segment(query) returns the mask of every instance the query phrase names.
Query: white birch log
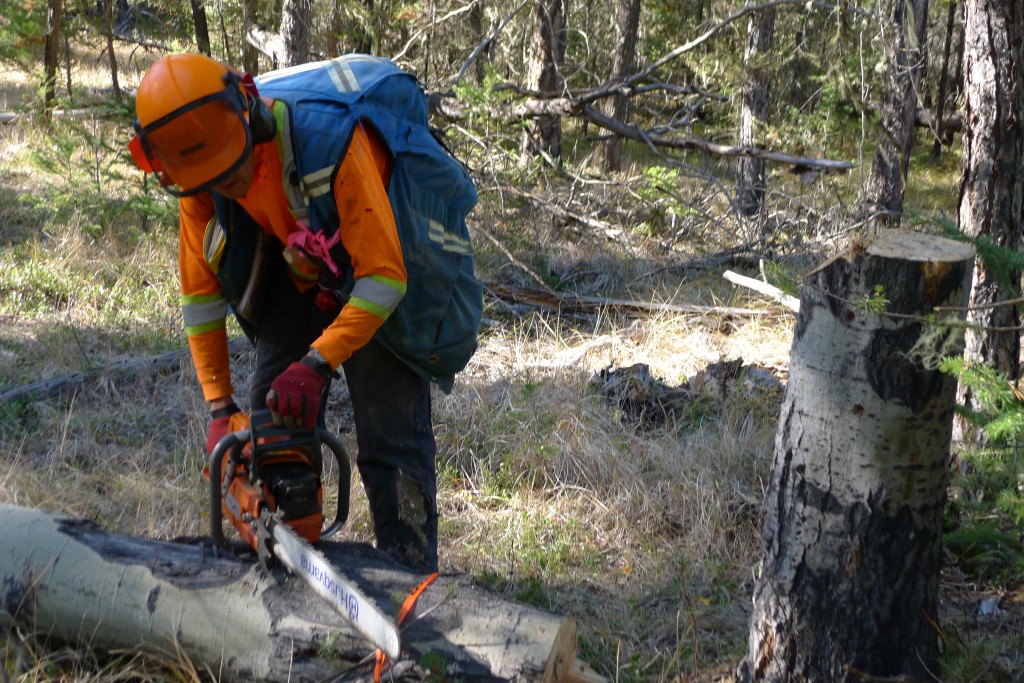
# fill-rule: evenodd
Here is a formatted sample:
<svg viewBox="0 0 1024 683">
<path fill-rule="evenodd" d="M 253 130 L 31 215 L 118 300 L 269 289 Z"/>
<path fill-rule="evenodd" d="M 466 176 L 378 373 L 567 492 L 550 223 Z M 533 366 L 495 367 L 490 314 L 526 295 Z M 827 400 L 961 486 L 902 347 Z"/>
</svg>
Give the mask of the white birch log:
<svg viewBox="0 0 1024 683">
<path fill-rule="evenodd" d="M 0 618 L 53 640 L 103 651 L 146 651 L 173 659 L 183 657 L 221 681 L 370 681 L 373 675 L 373 647 L 297 578 L 280 583 L 266 576 L 253 559 L 214 557 L 198 545 L 148 540 L 104 532 L 90 522 L 25 508 L 0 505 Z M 506 601 L 473 585 L 466 576 L 439 576 L 420 596 L 415 617 L 402 632 L 402 657 L 386 676 L 401 681 L 420 681 L 432 674 L 458 680 L 555 682 L 577 680 L 575 620 Z M 423 576 L 408 572 L 363 543 L 321 543 L 318 548 L 379 607 L 392 616 Z"/>
</svg>

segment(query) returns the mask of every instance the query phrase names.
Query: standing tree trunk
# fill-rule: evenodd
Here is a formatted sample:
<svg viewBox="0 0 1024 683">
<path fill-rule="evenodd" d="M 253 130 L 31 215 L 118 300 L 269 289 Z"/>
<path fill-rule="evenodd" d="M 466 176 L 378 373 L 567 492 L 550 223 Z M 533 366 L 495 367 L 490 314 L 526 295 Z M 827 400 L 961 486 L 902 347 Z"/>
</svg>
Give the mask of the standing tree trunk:
<svg viewBox="0 0 1024 683">
<path fill-rule="evenodd" d="M 280 33 L 284 42 L 285 52 L 284 67 L 294 66 L 308 62 L 310 51 L 310 26 L 312 19 L 312 5 L 311 0 L 284 0 L 282 10 Z"/>
<path fill-rule="evenodd" d="M 248 39 L 243 39 L 242 60 L 244 71 L 254 76 L 259 73 L 258 52 L 255 46 L 250 43 Z M 242 4 L 243 14 L 243 36 L 248 36 L 251 29 L 256 28 L 257 0 L 243 0 Z"/>
<path fill-rule="evenodd" d="M 963 158 L 959 202 L 959 225 L 963 232 L 1014 250 L 1021 248 L 1021 226 L 1024 222 L 1024 51 L 1024 0 L 967 0 L 965 7 L 964 89 L 966 98 L 962 147 Z M 1021 272 L 1011 272 L 1002 279 L 979 260 L 975 267 L 969 322 L 976 326 L 967 331 L 965 356 L 968 361 L 990 365 L 1011 378 L 1017 378 L 1020 355 L 1019 316 L 1016 306 L 997 305 L 1015 296 L 1013 292 L 1020 284 Z M 960 387 L 959 399 L 966 407 L 977 408 L 976 398 L 968 388 Z M 982 441 L 983 433 L 971 434 L 962 421 L 958 419 L 957 436 Z"/>
<path fill-rule="evenodd" d="M 903 675 L 925 679 L 938 653 L 937 597 L 955 379 L 936 369 L 937 360 L 962 349 L 962 328 L 923 322 L 936 306 L 962 307 L 967 299 L 974 250 L 960 242 L 906 231 L 883 231 L 876 239 L 856 246 L 817 269 L 804 283 L 791 355 L 789 381 L 778 428 L 763 534 L 764 551 L 751 614 L 748 652 L 737 673 L 740 681 L 812 681 L 891 680 Z"/>
<path fill-rule="evenodd" d="M 874 156 L 866 194 L 869 224 L 876 229 L 880 226 L 897 227 L 901 221 L 905 188 L 913 139 L 918 87 L 924 62 L 928 7 L 928 0 L 887 0 L 891 3 L 886 14 L 893 18 L 883 40 L 888 66 L 887 83 L 884 88 L 878 131 L 878 142 Z"/>
<path fill-rule="evenodd" d="M 641 0 L 619 0 L 616 25 L 616 48 L 613 56 L 610 80 L 614 82 L 623 80 L 632 74 L 635 60 L 641 5 Z M 618 171 L 621 166 L 621 138 L 615 135 L 603 143 L 603 169 L 608 172 Z M 628 97 L 624 94 L 616 94 L 610 100 L 608 114 L 613 119 L 625 122 L 628 108 Z"/>
<path fill-rule="evenodd" d="M 119 84 L 117 59 L 114 44 L 114 18 L 115 14 L 114 9 L 115 4 L 114 0 L 107 0 L 104 33 L 105 34 L 111 77 L 112 88 L 118 101 L 122 100 L 122 92 Z"/>
<path fill-rule="evenodd" d="M 748 23 L 747 44 L 744 58 L 745 68 L 739 131 L 739 146 L 754 146 L 757 141 L 757 127 L 767 123 L 769 116 L 770 92 L 770 70 L 766 53 L 770 50 L 773 38 L 776 13 L 775 8 L 769 8 L 750 16 Z M 765 159 L 741 156 L 737 163 L 738 201 L 741 211 L 747 216 L 753 216 L 760 212 L 763 206 L 766 189 Z"/>
<path fill-rule="evenodd" d="M 952 41 L 952 37 L 954 30 L 956 14 L 956 0 L 949 0 L 947 15 L 947 21 L 942 63 L 935 106 L 936 114 L 936 122 L 935 139 L 933 144 L 932 155 L 933 159 L 939 159 L 941 155 L 941 150 L 945 135 L 943 128 L 943 118 L 945 114 L 945 105 Z"/>
<path fill-rule="evenodd" d="M 208 56 L 212 56 L 210 40 L 208 20 L 204 0 L 190 0 L 194 26 L 194 31 L 198 50 L 203 54 Z"/>
<path fill-rule="evenodd" d="M 63 12 L 63 0 L 49 0 L 48 10 L 47 27 L 44 44 L 44 85 L 43 110 L 46 117 L 51 116 L 55 104 L 56 94 L 56 82 L 59 63 L 60 41 Z"/>
<path fill-rule="evenodd" d="M 533 32 L 531 42 L 530 59 L 525 88 L 543 93 L 560 92 L 564 87 L 563 71 L 566 43 L 567 0 L 535 0 L 533 15 Z M 542 115 L 530 122 L 523 138 L 521 150 L 524 161 L 534 154 L 547 154 L 557 160 L 561 154 L 561 123 L 558 115 Z"/>
</svg>

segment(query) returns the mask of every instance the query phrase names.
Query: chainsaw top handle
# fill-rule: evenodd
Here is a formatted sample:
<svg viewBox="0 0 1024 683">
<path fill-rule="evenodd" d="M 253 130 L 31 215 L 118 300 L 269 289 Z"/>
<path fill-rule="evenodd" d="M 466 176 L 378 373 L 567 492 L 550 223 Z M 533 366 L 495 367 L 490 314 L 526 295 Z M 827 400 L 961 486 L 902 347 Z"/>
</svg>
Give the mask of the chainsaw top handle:
<svg viewBox="0 0 1024 683">
<path fill-rule="evenodd" d="M 261 461 L 284 449 L 300 449 L 314 459 L 313 465 L 319 477 L 322 471 L 321 444 L 325 444 L 335 457 L 338 471 L 338 497 L 336 516 L 333 522 L 321 531 L 320 539 L 327 539 L 338 533 L 348 518 L 351 474 L 351 466 L 346 451 L 338 438 L 322 427 L 310 429 L 291 429 L 273 424 L 271 410 L 253 410 L 250 417 L 250 428 L 226 435 L 218 442 L 209 456 L 208 465 L 210 489 L 210 512 L 211 538 L 219 545 L 225 545 L 223 530 L 223 502 L 237 467 L 245 458 L 251 480 L 256 481 L 260 478 Z M 251 442 L 252 446 L 249 456 L 243 455 L 243 448 Z M 226 470 L 222 466 L 228 454 Z"/>
</svg>

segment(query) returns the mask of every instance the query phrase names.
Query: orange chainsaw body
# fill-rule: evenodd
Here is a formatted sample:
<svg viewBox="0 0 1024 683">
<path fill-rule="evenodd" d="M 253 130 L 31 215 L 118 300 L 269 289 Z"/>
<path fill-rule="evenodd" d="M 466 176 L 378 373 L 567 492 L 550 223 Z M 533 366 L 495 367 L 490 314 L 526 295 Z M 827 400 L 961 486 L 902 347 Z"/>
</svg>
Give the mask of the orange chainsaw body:
<svg viewBox="0 0 1024 683">
<path fill-rule="evenodd" d="M 282 521 L 294 530 L 298 535 L 311 544 L 320 540 L 324 522 L 323 506 L 324 496 L 320 475 L 320 463 L 313 460 L 313 446 L 290 437 L 287 433 L 276 433 L 251 441 L 238 442 L 233 448 L 225 449 L 220 460 L 220 512 L 236 529 L 246 544 L 256 550 L 260 544 L 256 522 L 265 510 L 278 513 Z M 237 412 L 232 418 L 232 431 L 246 430 L 250 428 L 248 416 Z M 210 466 L 204 468 L 204 476 L 209 482 Z M 319 445 L 315 444 L 315 451 L 319 456 Z"/>
</svg>

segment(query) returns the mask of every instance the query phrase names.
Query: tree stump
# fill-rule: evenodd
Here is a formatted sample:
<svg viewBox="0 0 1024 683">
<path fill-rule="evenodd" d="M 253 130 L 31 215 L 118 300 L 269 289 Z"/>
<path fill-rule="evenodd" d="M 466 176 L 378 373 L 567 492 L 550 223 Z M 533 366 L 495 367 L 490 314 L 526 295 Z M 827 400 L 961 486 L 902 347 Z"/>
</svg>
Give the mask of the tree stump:
<svg viewBox="0 0 1024 683">
<path fill-rule="evenodd" d="M 962 352 L 963 325 L 934 325 L 924 319 L 938 307 L 963 307 L 968 297 L 974 257 L 973 248 L 947 239 L 904 231 L 886 231 L 822 265 L 804 283 L 791 355 L 789 382 L 780 417 L 763 534 L 763 556 L 755 592 L 747 654 L 736 674 L 743 681 L 832 681 L 924 676 L 938 654 L 937 601 L 943 519 L 956 379 L 936 370 L 937 359 Z"/>
<path fill-rule="evenodd" d="M 372 681 L 375 648 L 301 581 L 293 577 L 279 584 L 259 567 L 254 558 L 214 557 L 207 546 L 150 540 L 103 532 L 90 522 L 24 508 L 0 505 L 0 624 L 12 622 L 45 638 L 104 651 L 147 651 L 177 662 L 185 658 L 220 681 Z M 402 656 L 385 675 L 388 680 L 423 681 L 430 677 L 474 681 L 582 681 L 592 673 L 576 659 L 576 627 L 573 619 L 504 600 L 476 586 L 467 577 L 443 575 L 421 594 L 415 613 L 402 630 Z M 424 577 L 405 570 L 368 545 L 354 543 L 321 543 L 316 547 L 386 613 L 395 615 L 403 601 Z"/>
</svg>

